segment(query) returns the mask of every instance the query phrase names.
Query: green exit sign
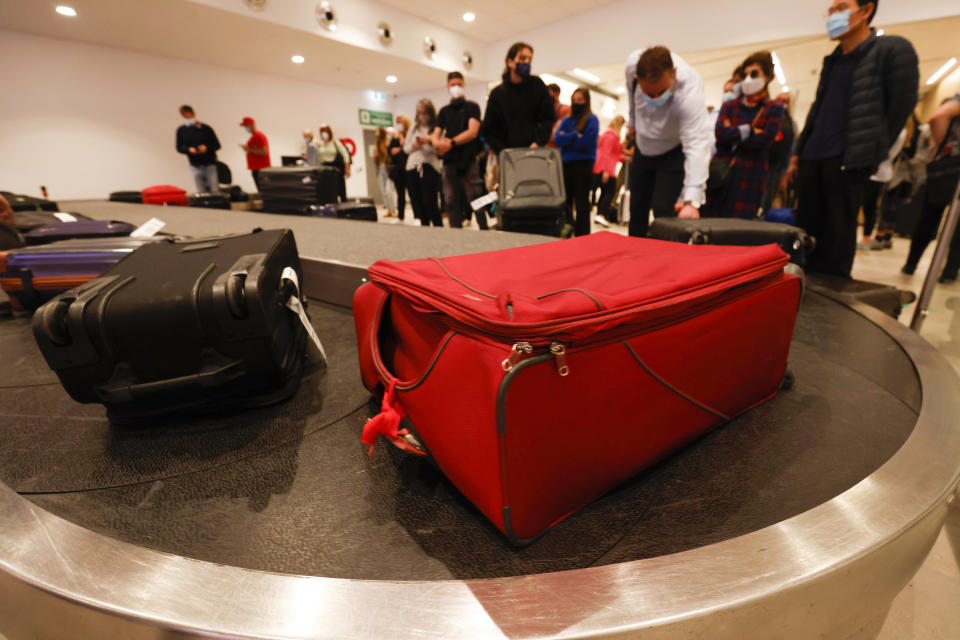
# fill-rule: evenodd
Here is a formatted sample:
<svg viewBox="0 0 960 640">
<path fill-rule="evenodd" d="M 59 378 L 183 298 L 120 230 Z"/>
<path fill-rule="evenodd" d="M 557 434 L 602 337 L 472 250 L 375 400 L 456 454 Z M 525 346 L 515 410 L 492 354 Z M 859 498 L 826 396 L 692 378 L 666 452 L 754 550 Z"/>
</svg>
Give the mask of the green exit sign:
<svg viewBox="0 0 960 640">
<path fill-rule="evenodd" d="M 393 117 L 391 113 L 387 112 L 382 112 L 365 109 L 359 109 L 359 121 L 361 125 L 372 127 L 388 127 L 393 126 Z"/>
</svg>

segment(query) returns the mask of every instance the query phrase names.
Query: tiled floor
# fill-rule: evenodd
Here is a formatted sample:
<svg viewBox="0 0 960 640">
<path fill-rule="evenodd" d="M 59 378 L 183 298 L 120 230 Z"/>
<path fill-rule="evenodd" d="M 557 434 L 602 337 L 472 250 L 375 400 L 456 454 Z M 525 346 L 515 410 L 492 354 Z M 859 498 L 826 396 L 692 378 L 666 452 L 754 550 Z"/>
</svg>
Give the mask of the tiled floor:
<svg viewBox="0 0 960 640">
<path fill-rule="evenodd" d="M 928 558 L 908 585 L 897 597 L 876 640 L 960 640 L 960 499 L 958 499 Z M 909 239 L 896 238 L 892 249 L 880 251 L 859 251 L 854 265 L 853 278 L 884 283 L 919 294 L 935 248 L 929 247 L 915 274 L 909 277 L 900 272 L 909 248 Z M 938 349 L 960 374 L 960 282 L 938 285 L 920 334 Z M 593 231 L 607 230 L 626 235 L 626 227 L 619 225 L 602 226 L 593 222 Z M 910 324 L 916 304 L 904 307 L 900 319 L 906 326 Z M 381 218 L 382 222 L 394 224 L 417 224 L 408 210 L 405 222 L 390 218 Z M 477 229 L 475 222 L 468 229 Z"/>
</svg>

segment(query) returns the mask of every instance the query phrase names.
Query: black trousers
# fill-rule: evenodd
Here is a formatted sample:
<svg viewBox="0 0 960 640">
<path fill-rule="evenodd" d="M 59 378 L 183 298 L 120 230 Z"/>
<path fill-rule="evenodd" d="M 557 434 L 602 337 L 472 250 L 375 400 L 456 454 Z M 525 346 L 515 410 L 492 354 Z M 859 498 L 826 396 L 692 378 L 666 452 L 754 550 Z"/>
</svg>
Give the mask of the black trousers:
<svg viewBox="0 0 960 640">
<path fill-rule="evenodd" d="M 915 268 L 927 247 L 936 237 L 945 211 L 949 210 L 949 205 L 945 206 L 940 203 L 931 202 L 925 199 L 920 217 L 912 236 L 910 249 L 907 260 L 907 265 Z M 950 249 L 943 272 L 950 274 L 956 274 L 960 268 L 960 224 L 958 224 L 950 244 Z"/>
<path fill-rule="evenodd" d="M 390 174 L 390 178 L 395 187 L 397 195 L 398 215 L 400 221 L 404 219 L 406 203 L 406 172 L 403 170 L 397 170 Z"/>
<path fill-rule="evenodd" d="M 799 167 L 797 225 L 816 239 L 816 246 L 807 265 L 807 271 L 826 273 L 849 278 L 856 252 L 857 220 L 863 196 L 863 188 L 870 172 L 866 169 L 846 170 L 842 169 L 842 158 L 838 157 L 822 160 L 801 160 Z"/>
<path fill-rule="evenodd" d="M 442 170 L 444 200 L 446 204 L 445 208 L 452 228 L 462 228 L 464 219 L 464 211 L 470 211 L 470 202 L 485 195 L 486 191 L 483 181 L 480 175 L 478 162 L 474 160 L 465 173 L 461 175 L 454 164 L 444 164 Z M 479 228 L 485 231 L 488 227 L 485 211 L 477 211 L 477 220 Z"/>
<path fill-rule="evenodd" d="M 574 207 L 576 211 L 574 227 L 576 236 L 589 235 L 591 230 L 590 219 L 591 208 L 589 202 L 589 195 L 593 180 L 592 166 L 593 162 L 589 160 L 580 160 L 563 163 L 563 171 L 567 202 L 566 211 L 568 222 L 573 222 L 572 218 Z"/>
<path fill-rule="evenodd" d="M 407 183 L 414 215 L 421 220 L 422 225 L 442 226 L 442 219 L 440 213 L 438 200 L 440 187 L 440 174 L 431 165 L 423 164 L 419 170 L 415 169 L 407 172 Z"/>
<path fill-rule="evenodd" d="M 649 213 L 652 206 L 655 217 L 676 217 L 675 205 L 682 191 L 684 178 L 684 156 L 681 145 L 666 153 L 658 156 L 645 156 L 637 152 L 634 156 L 629 173 L 629 182 L 631 194 L 629 232 L 629 236 L 646 237 L 649 224 Z"/>
<path fill-rule="evenodd" d="M 253 180 L 259 192 L 259 176 L 260 170 L 251 170 Z"/>
<path fill-rule="evenodd" d="M 617 189 L 617 181 L 615 176 L 610 176 L 605 184 L 602 181 L 602 174 L 594 174 L 600 185 L 600 194 L 597 206 L 598 213 L 606 217 L 609 222 L 617 222 L 618 218 L 618 211 L 612 206 L 613 200 L 616 195 Z"/>
<path fill-rule="evenodd" d="M 869 179 L 865 182 L 862 209 L 864 214 L 863 235 L 868 236 L 872 235 L 878 220 L 878 215 L 879 201 L 883 191 L 884 183 L 877 182 Z"/>
</svg>

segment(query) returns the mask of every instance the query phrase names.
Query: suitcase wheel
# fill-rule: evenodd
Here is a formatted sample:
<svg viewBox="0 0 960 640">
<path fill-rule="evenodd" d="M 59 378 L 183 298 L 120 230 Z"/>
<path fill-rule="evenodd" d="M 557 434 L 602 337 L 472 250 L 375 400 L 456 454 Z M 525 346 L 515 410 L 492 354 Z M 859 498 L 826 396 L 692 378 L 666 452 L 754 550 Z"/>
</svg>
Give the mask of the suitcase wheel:
<svg viewBox="0 0 960 640">
<path fill-rule="evenodd" d="M 67 315 L 72 299 L 60 299 L 55 302 L 51 302 L 43 307 L 41 317 L 41 327 L 45 336 L 54 344 L 61 346 L 65 346 L 71 343 L 66 321 Z"/>
<path fill-rule="evenodd" d="M 245 286 L 246 273 L 234 273 L 226 280 L 225 287 L 225 295 L 228 307 L 232 316 L 238 318 L 244 318 L 249 314 L 245 294 Z"/>
</svg>

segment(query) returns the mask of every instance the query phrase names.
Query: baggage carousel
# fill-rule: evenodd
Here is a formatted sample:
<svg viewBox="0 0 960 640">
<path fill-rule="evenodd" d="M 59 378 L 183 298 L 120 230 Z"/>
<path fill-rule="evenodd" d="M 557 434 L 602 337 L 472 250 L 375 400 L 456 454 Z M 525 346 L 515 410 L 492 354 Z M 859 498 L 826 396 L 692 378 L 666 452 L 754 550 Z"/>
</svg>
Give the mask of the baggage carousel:
<svg viewBox="0 0 960 640">
<path fill-rule="evenodd" d="M 875 635 L 892 600 L 921 564 L 942 525 L 960 477 L 960 379 L 936 351 L 899 323 L 869 308 L 844 306 L 826 294 L 808 290 L 800 309 L 790 359 L 793 387 L 627 482 L 525 547 L 515 548 L 429 463 L 379 443 L 370 458 L 358 441 L 363 422 L 377 410 L 360 381 L 349 298 L 373 260 L 450 255 L 551 240 L 519 234 L 419 228 L 261 214 L 88 202 L 65 207 L 96 217 L 141 223 L 156 214 L 172 232 L 198 236 L 268 227 L 293 228 L 301 251 L 310 317 L 328 352 L 329 366 L 311 365 L 295 398 L 278 406 L 137 428 L 110 426 L 102 406 L 72 402 L 39 355 L 27 316 L 0 317 L 0 322 L 0 557 L 0 632 L 10 639 L 79 637 L 408 638 L 869 638 Z"/>
</svg>

